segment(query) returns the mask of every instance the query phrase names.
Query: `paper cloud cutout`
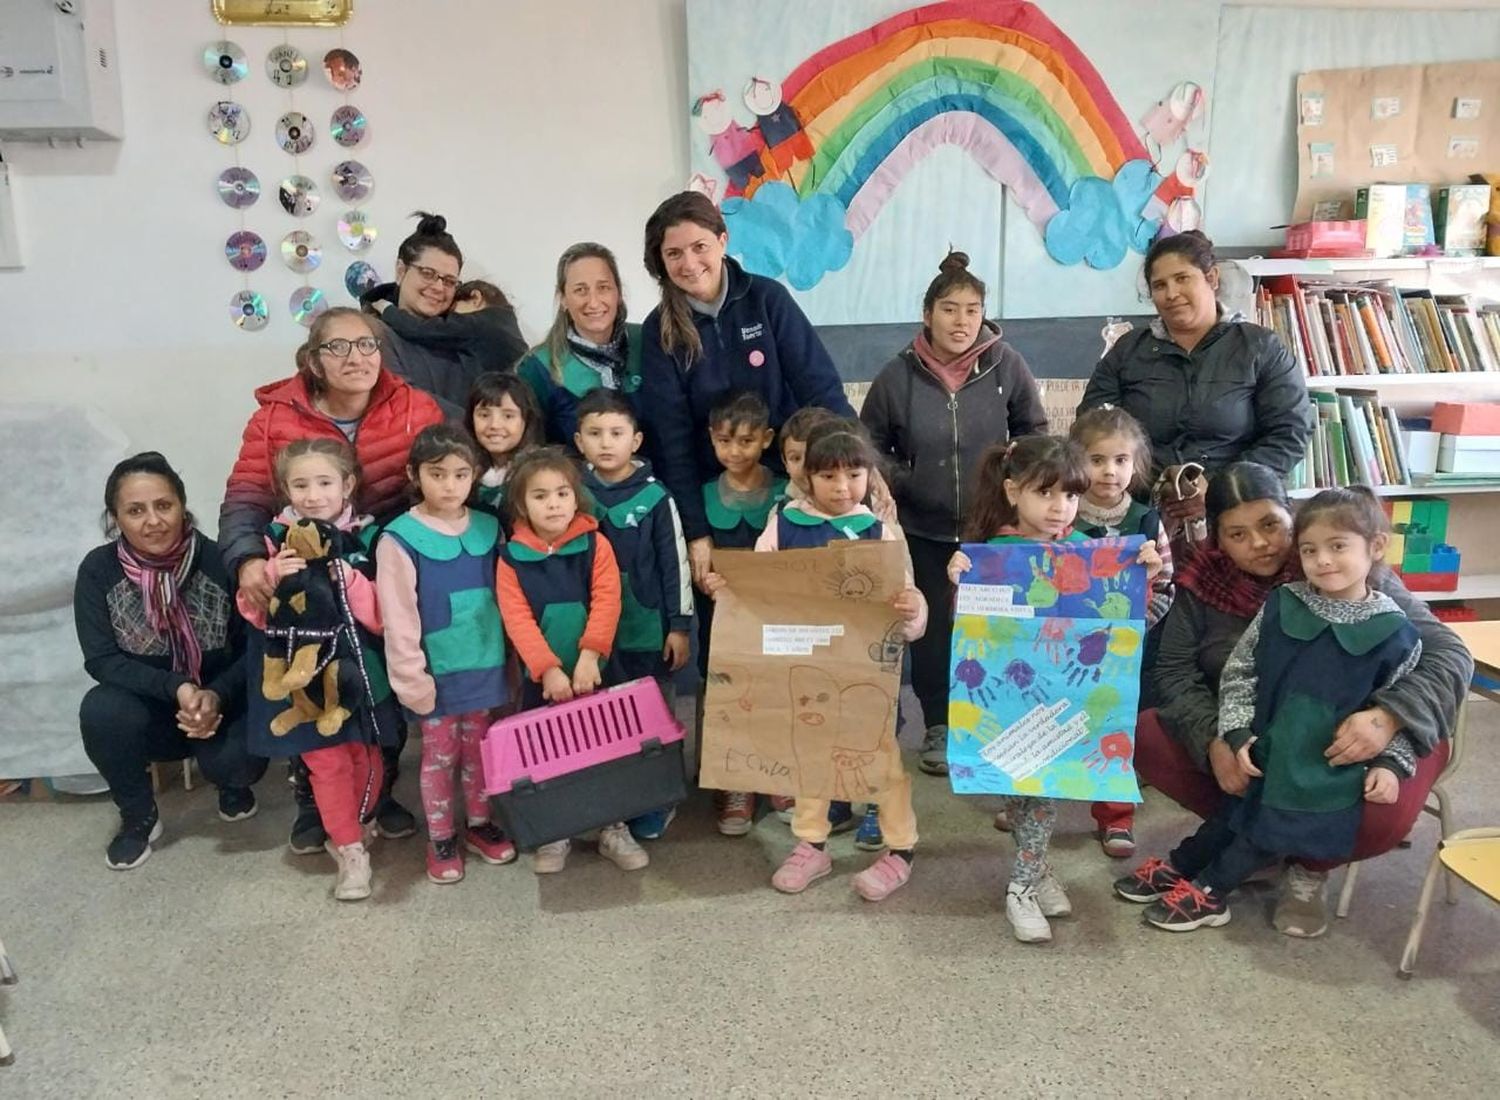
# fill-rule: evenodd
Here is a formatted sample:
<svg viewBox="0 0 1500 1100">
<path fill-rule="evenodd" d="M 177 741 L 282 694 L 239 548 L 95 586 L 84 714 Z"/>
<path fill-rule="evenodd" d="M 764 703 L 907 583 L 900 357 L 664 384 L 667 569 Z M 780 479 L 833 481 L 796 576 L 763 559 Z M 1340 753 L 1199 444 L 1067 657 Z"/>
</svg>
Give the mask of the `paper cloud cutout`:
<svg viewBox="0 0 1500 1100">
<path fill-rule="evenodd" d="M 854 237 L 845 224 L 846 210 L 833 195 L 818 194 L 801 201 L 791 186 L 779 180 L 758 186 L 751 198 L 727 198 L 721 206 L 729 234 L 728 250 L 751 272 L 774 278 L 784 276 L 793 288 L 805 291 L 818 284 L 828 272 L 843 269 L 852 255 Z"/>
<path fill-rule="evenodd" d="M 1112 269 L 1122 262 L 1128 250 L 1146 251 L 1159 228 L 1159 219 L 1142 218 L 1142 212 L 1161 179 L 1147 161 L 1133 160 L 1122 166 L 1112 182 L 1093 176 L 1082 177 L 1070 187 L 1067 205 L 1048 221 L 1044 231 L 1045 246 L 1050 256 L 1061 264 L 1071 265 L 1083 262 L 1096 269 Z"/>
</svg>

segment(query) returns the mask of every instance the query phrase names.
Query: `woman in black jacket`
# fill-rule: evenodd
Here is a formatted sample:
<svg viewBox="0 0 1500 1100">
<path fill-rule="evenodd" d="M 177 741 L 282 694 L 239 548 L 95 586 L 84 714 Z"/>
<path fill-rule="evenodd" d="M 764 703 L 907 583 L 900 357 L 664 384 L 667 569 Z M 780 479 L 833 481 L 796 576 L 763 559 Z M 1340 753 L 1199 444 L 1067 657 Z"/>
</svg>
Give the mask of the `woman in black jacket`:
<svg viewBox="0 0 1500 1100">
<path fill-rule="evenodd" d="M 87 673 L 99 683 L 85 694 L 79 712 L 85 751 L 109 786 L 123 823 L 107 849 L 106 864 L 116 870 L 132 869 L 146 860 L 162 831 L 148 773 L 149 762 L 195 758 L 205 778 L 219 788 L 219 816 L 228 822 L 252 817 L 258 808 L 251 788 L 265 772 L 267 761 L 248 755 L 244 724 L 245 682 L 242 621 L 235 615 L 228 578 L 215 542 L 198 532 L 186 508 L 183 481 L 161 454 L 149 451 L 121 461 L 110 474 L 105 489 L 106 532 L 113 540 L 89 553 L 80 565 L 74 594 L 76 627 Z"/>
<path fill-rule="evenodd" d="M 1293 357 L 1273 331 L 1244 320 L 1240 314 L 1226 314 L 1217 301 L 1218 273 L 1212 242 L 1197 230 L 1158 239 L 1147 252 L 1143 272 L 1158 315 L 1147 328 L 1122 336 L 1096 366 L 1079 406 L 1079 412 L 1108 403 L 1123 408 L 1144 426 L 1153 446 L 1152 481 L 1164 471 L 1190 462 L 1203 466 L 1207 476 L 1235 461 L 1257 462 L 1284 476 L 1303 457 L 1310 431 L 1308 398 L 1304 378 Z M 1163 515 L 1173 521 L 1203 515 L 1203 480 L 1195 497 L 1163 505 Z"/>
<path fill-rule="evenodd" d="M 946 775 L 948 676 L 954 610 L 945 566 L 957 547 L 970 480 L 982 452 L 991 444 L 1046 431 L 1047 423 L 1037 385 L 1020 353 L 1002 341 L 999 327 L 983 319 L 985 284 L 967 269 L 968 256 L 951 251 L 924 295 L 922 332 L 878 374 L 860 412 L 878 451 L 891 459 L 890 484 L 912 559 L 916 585 L 925 595 L 931 614 L 926 635 L 912 646 L 912 687 L 921 704 L 926 731 L 918 764 L 928 774 Z"/>
</svg>

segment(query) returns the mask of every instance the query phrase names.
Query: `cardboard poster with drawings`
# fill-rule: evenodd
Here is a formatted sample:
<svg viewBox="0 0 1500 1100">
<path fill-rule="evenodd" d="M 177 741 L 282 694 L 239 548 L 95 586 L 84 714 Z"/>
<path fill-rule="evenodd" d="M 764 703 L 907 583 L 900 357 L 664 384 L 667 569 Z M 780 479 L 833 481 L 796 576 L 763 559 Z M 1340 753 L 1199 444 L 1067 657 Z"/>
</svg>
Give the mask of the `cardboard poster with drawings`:
<svg viewBox="0 0 1500 1100">
<path fill-rule="evenodd" d="M 714 568 L 728 581 L 715 606 L 705 700 L 700 782 L 706 788 L 855 801 L 874 800 L 901 776 L 901 761 L 894 734 L 905 635 L 890 602 L 906 585 L 906 549 L 901 542 L 857 541 L 810 550 L 714 553 Z"/>
<path fill-rule="evenodd" d="M 1068 799 L 1140 802 L 1133 766 L 1133 750 L 1147 594 L 1146 569 L 1135 561 L 1144 540 L 1142 536 L 1070 542 L 963 545 L 973 565 L 958 587 L 951 662 L 948 765 L 955 793 L 1032 795 Z"/>
</svg>

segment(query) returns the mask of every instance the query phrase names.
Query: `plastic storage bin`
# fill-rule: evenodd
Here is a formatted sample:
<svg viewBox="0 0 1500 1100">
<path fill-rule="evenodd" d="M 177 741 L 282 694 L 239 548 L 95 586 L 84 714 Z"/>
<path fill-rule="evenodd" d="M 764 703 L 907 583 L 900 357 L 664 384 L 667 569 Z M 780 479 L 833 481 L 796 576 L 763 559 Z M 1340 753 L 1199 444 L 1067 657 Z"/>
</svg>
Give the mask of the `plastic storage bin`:
<svg viewBox="0 0 1500 1100">
<path fill-rule="evenodd" d="M 482 753 L 487 792 L 493 797 L 510 837 L 520 849 L 529 849 L 680 802 L 686 798 L 682 732 L 654 679 L 644 678 L 562 704 L 540 707 L 495 722 L 484 737 Z"/>
</svg>

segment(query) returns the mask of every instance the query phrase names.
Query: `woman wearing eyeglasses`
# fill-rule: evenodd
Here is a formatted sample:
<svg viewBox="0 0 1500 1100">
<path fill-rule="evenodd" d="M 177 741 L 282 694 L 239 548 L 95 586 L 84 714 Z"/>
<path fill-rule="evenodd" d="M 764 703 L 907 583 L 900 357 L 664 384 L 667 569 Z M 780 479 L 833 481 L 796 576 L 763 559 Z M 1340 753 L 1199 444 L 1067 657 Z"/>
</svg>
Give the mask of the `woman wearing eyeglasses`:
<svg viewBox="0 0 1500 1100">
<path fill-rule="evenodd" d="M 292 441 L 309 438 L 347 439 L 354 447 L 361 471 L 355 504 L 357 512 L 372 514 L 378 523 L 403 509 L 407 459 L 413 440 L 424 429 L 445 419 L 435 399 L 383 367 L 380 323 L 353 308 L 337 306 L 317 316 L 296 356 L 297 374 L 258 388 L 255 395 L 260 405 L 247 424 L 220 510 L 218 541 L 226 572 L 238 578 L 238 589 L 254 606 L 265 609 L 274 588 L 266 578 L 264 531 L 277 509 L 274 466 L 276 454 Z M 399 745 L 386 759 L 382 797 L 376 808 L 377 823 L 385 836 L 406 836 L 415 831 L 415 818 L 390 796 L 400 752 Z M 305 783 L 298 789 L 299 815 L 291 835 L 294 852 L 317 851 L 322 847 L 321 825 Z"/>
<path fill-rule="evenodd" d="M 502 294 L 475 311 L 454 310 L 463 262 L 462 253 L 441 216 L 418 212 L 418 226 L 399 246 L 395 282 L 373 287 L 360 300 L 365 308 L 380 315 L 389 330 L 385 351 L 386 367 L 436 398 L 449 414 L 461 418 L 474 378 L 487 370 L 511 370 L 528 349 L 520 333 L 515 310 Z"/>
</svg>

